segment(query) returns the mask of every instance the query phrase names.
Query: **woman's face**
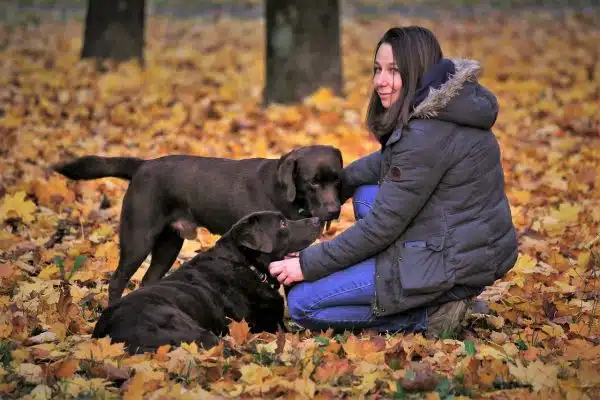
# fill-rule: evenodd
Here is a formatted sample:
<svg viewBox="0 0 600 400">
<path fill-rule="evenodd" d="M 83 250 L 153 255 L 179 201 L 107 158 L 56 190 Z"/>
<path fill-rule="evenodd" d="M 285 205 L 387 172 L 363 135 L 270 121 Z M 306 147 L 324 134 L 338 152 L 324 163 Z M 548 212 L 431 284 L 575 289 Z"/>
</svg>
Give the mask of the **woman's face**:
<svg viewBox="0 0 600 400">
<path fill-rule="evenodd" d="M 395 62 L 391 45 L 387 43 L 384 43 L 380 45 L 375 58 L 373 82 L 374 86 L 384 108 L 388 108 L 395 102 L 397 101 L 400 95 L 402 87 L 402 80 L 398 69 Z"/>
</svg>

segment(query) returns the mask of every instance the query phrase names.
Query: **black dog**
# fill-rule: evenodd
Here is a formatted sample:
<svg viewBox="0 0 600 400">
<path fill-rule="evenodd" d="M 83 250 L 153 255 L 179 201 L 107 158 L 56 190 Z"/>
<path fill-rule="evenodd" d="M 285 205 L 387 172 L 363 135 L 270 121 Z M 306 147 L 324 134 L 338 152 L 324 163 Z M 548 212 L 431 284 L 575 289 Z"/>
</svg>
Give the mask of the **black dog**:
<svg viewBox="0 0 600 400">
<path fill-rule="evenodd" d="M 151 252 L 151 264 L 142 281 L 142 285 L 156 282 L 165 275 L 176 259 L 185 238 L 195 238 L 196 226 L 204 226 L 214 234 L 223 234 L 238 220 L 253 212 L 265 210 L 281 211 L 288 220 L 316 216 L 322 221 L 329 221 L 339 217 L 340 209 L 339 191 L 343 164 L 341 152 L 332 146 L 309 146 L 294 150 L 277 160 L 257 158 L 241 160 L 175 155 L 149 160 L 135 158 L 86 156 L 54 167 L 56 171 L 72 179 L 94 179 L 104 177 L 116 177 L 131 180 L 123 201 L 120 224 L 120 257 L 119 264 L 109 283 L 109 305 L 119 299 L 131 277 Z"/>
<path fill-rule="evenodd" d="M 312 243 L 321 232 L 321 223 L 317 217 L 289 221 L 279 212 L 267 211 L 254 213 L 242 219 L 217 241 L 213 248 L 197 255 L 174 272 L 156 283 L 141 288 L 123 297 L 103 311 L 95 327 L 92 337 L 97 338 L 110 336 L 113 342 L 125 342 L 130 354 L 153 350 L 164 344 L 178 345 L 182 342 L 195 342 L 207 348 L 217 344 L 217 336 L 227 332 L 228 318 L 238 321 L 244 319 L 249 323 L 252 332 L 268 331 L 275 332 L 283 324 L 284 302 L 278 290 L 280 284 L 268 274 L 268 266 L 271 261 L 282 259 L 287 253 L 301 250 Z"/>
</svg>

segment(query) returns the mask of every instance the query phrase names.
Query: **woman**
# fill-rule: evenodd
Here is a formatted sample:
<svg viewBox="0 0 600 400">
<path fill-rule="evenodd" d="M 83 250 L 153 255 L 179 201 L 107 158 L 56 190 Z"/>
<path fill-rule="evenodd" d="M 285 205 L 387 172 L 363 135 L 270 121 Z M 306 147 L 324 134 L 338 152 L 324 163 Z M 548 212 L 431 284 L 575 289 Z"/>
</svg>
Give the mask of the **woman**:
<svg viewBox="0 0 600 400">
<path fill-rule="evenodd" d="M 471 299 L 513 267 L 518 254 L 516 235 L 506 194 L 498 142 L 491 130 L 498 113 L 496 97 L 476 81 L 481 68 L 476 61 L 444 59 L 438 41 L 432 32 L 422 27 L 396 27 L 387 31 L 375 48 L 373 87 L 367 115 L 367 127 L 381 142 L 382 150 L 349 164 L 344 171 L 344 191 L 353 195 L 358 221 L 332 240 L 308 247 L 295 257 L 272 263 L 269 272 L 285 285 L 295 284 L 288 293 L 288 305 L 292 319 L 302 326 L 314 330 L 333 328 L 337 330 L 370 328 L 380 331 L 427 331 L 430 335 L 457 334 Z M 370 210 L 364 213 L 365 198 Z"/>
</svg>

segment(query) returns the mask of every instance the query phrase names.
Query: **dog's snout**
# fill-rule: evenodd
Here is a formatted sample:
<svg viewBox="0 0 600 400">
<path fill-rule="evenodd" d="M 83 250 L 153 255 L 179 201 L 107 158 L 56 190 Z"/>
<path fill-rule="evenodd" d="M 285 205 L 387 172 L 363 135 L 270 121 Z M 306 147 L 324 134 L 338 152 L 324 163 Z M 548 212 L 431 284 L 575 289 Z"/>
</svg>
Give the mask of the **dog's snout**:
<svg viewBox="0 0 600 400">
<path fill-rule="evenodd" d="M 329 214 L 328 216 L 328 220 L 332 220 L 337 219 L 339 218 L 340 212 L 338 211 L 339 212 L 334 212 Z"/>
<path fill-rule="evenodd" d="M 334 206 L 336 205 L 328 207 L 327 206 L 326 212 L 327 210 L 327 220 L 331 220 L 339 218 L 340 213 L 341 209 L 340 206 Z"/>
<path fill-rule="evenodd" d="M 339 214 L 340 210 L 340 204 L 338 203 L 327 204 L 326 210 L 329 215 Z"/>
</svg>

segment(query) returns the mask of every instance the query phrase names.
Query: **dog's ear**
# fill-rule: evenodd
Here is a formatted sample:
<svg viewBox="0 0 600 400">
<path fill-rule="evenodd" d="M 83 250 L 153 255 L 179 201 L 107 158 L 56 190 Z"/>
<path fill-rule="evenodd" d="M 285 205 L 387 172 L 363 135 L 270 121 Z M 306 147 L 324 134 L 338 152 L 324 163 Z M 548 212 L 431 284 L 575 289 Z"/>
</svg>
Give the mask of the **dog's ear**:
<svg viewBox="0 0 600 400">
<path fill-rule="evenodd" d="M 274 247 L 273 239 L 265 233 L 261 226 L 260 221 L 258 217 L 250 217 L 237 227 L 234 239 L 237 245 L 243 247 L 265 253 L 270 253 L 273 251 Z"/>
<path fill-rule="evenodd" d="M 293 202 L 296 196 L 295 178 L 296 160 L 296 155 L 292 153 L 289 153 L 280 160 L 278 165 L 277 178 L 279 184 L 285 188 L 285 197 L 288 202 Z"/>
</svg>

